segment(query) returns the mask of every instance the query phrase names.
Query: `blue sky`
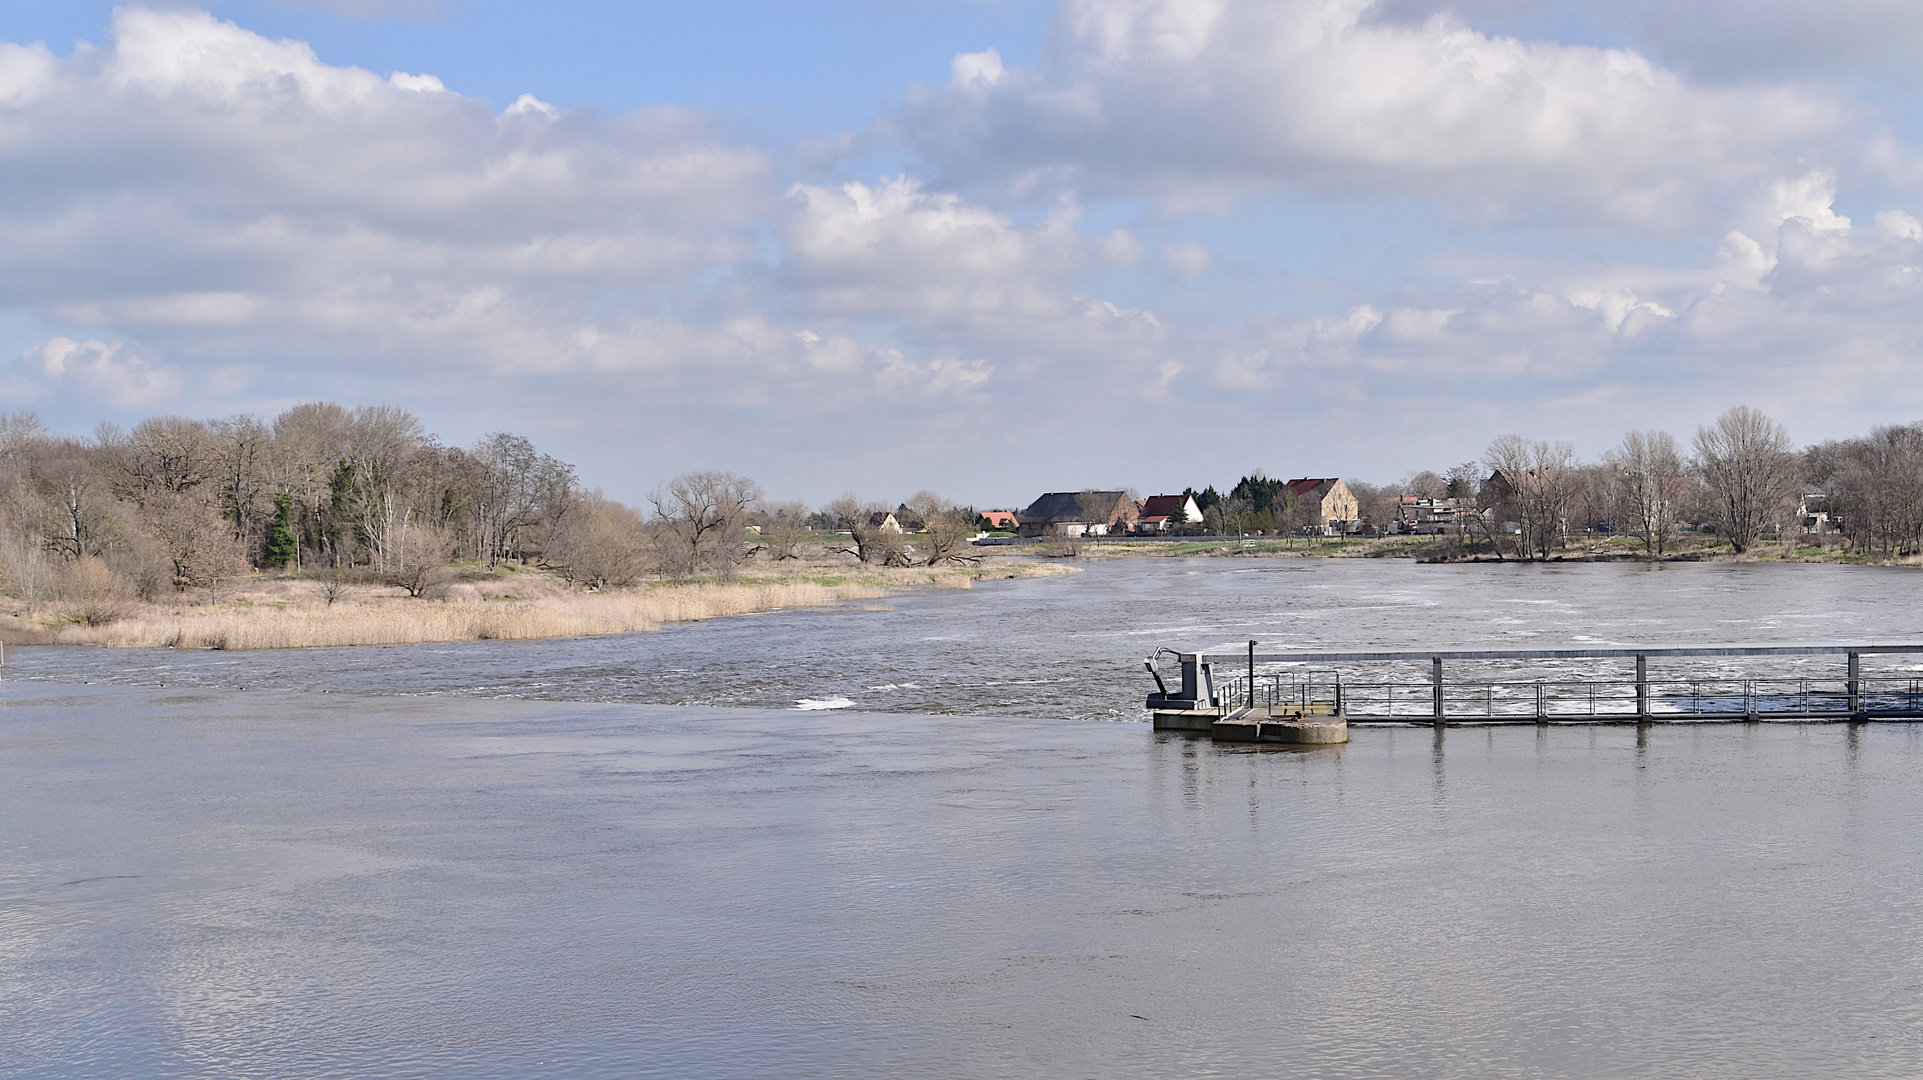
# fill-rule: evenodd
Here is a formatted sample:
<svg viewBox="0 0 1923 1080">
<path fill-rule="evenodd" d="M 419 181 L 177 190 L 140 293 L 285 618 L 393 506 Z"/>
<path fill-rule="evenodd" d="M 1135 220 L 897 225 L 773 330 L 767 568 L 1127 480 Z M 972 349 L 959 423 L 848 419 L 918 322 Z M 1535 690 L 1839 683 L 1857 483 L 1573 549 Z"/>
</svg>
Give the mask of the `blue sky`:
<svg viewBox="0 0 1923 1080">
<path fill-rule="evenodd" d="M 507 428 L 579 463 L 584 479 L 630 501 L 679 470 L 722 467 L 756 476 L 775 496 L 899 498 L 925 487 L 984 505 L 1022 503 L 1040 489 L 1225 484 L 1250 469 L 1383 480 L 1476 458 L 1499 433 L 1568 440 L 1595 458 L 1632 427 L 1690 432 L 1735 403 L 1763 407 L 1808 442 L 1923 417 L 1916 290 L 1923 287 L 1923 174 L 1915 71 L 1923 14 L 1890 0 L 1626 2 L 1575 0 L 846 0 L 825 3 L 511 4 L 460 0 L 266 0 L 199 5 L 14 4 L 0 18 L 0 406 L 35 410 L 62 431 L 159 413 L 267 415 L 309 397 L 405 405 L 455 443 Z"/>
</svg>

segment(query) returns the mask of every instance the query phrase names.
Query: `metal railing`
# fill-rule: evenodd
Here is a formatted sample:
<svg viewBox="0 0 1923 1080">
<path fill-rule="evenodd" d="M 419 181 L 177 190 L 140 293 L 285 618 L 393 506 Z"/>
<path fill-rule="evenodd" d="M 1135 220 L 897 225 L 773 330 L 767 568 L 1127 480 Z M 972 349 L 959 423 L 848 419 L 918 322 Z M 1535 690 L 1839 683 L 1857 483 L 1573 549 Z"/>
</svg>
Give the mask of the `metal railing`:
<svg viewBox="0 0 1923 1080">
<path fill-rule="evenodd" d="M 1702 719 L 1755 718 L 1923 717 L 1923 677 L 1864 675 L 1853 681 L 1846 678 L 1654 678 L 1641 681 L 1615 678 L 1461 681 L 1447 683 L 1442 690 L 1442 719 L 1451 722 L 1528 722 L 1561 720 Z M 1218 680 L 1215 710 L 1225 716 L 1251 706 L 1275 711 L 1340 712 L 1353 721 L 1423 722 L 1436 720 L 1436 687 L 1427 680 L 1346 681 L 1339 673 L 1257 673 L 1251 694 L 1249 676 L 1237 675 Z"/>
</svg>

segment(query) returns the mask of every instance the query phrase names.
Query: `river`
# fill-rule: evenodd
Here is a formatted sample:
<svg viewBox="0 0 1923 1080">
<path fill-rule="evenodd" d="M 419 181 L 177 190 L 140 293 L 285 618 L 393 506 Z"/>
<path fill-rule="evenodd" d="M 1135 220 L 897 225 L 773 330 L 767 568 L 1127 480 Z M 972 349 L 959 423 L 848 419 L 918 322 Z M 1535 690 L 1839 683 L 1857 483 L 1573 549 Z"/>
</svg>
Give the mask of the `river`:
<svg viewBox="0 0 1923 1080">
<path fill-rule="evenodd" d="M 1254 638 L 1284 646 L 1769 641 L 1914 637 L 1923 577 L 1910 570 L 1824 566 L 1418 566 L 1405 562 L 1191 560 L 1102 562 L 1085 573 L 678 627 L 621 639 L 273 653 L 143 653 L 72 649 L 12 650 L 0 704 L 0 1076 L 676 1076 L 1909 1077 L 1921 1059 L 1923 738 L 1908 724 L 1358 729 L 1347 747 L 1309 751 L 1216 747 L 1141 724 L 1141 656 L 1156 645 L 1213 646 Z"/>
</svg>

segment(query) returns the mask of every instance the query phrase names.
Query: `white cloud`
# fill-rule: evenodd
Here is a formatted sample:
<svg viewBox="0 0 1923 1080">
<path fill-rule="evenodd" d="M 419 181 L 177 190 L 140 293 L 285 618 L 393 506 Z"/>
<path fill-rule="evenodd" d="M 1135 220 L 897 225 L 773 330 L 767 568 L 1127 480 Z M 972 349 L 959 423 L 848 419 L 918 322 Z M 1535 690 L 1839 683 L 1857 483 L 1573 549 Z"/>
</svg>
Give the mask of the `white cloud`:
<svg viewBox="0 0 1923 1080">
<path fill-rule="evenodd" d="M 1687 228 L 1727 183 L 1780 171 L 1797 150 L 1825 137 L 1851 109 L 1841 98 L 1797 88 L 1703 89 L 1633 52 L 1490 36 L 1442 14 L 1416 25 L 1375 19 L 1368 0 L 1062 0 L 1043 56 L 1032 71 L 1008 71 L 991 86 L 925 90 L 912 97 L 899 120 L 906 141 L 949 174 L 1021 186 L 1050 176 L 1089 195 L 1148 193 L 1181 207 L 1223 206 L 1239 194 L 1285 186 L 1348 196 L 1379 192 L 1449 197 L 1468 216 L 1512 221 L 1552 213 L 1659 229 Z"/>
<path fill-rule="evenodd" d="M 176 397 L 185 383 L 180 372 L 135 355 L 123 342 L 79 341 L 64 336 L 52 338 L 26 351 L 20 358 L 29 382 L 38 389 L 29 398 L 66 389 L 117 408 L 144 408 L 163 404 Z"/>
<path fill-rule="evenodd" d="M 1885 237 L 1894 240 L 1923 240 L 1923 221 L 1901 210 L 1877 212 L 1873 217 L 1879 230 Z"/>
<path fill-rule="evenodd" d="M 1006 74 L 999 52 L 992 47 L 984 51 L 957 54 L 951 62 L 951 85 L 962 88 L 978 86 L 988 86 L 1000 81 Z"/>
<path fill-rule="evenodd" d="M 1214 260 L 1211 252 L 1202 245 L 1194 243 L 1174 243 L 1163 246 L 1160 257 L 1183 279 L 1192 280 L 1208 270 Z"/>
<path fill-rule="evenodd" d="M 1130 267 L 1140 264 L 1146 255 L 1146 248 L 1139 239 L 1127 229 L 1117 228 L 1110 233 L 1102 240 L 1102 252 L 1105 259 L 1112 265 L 1120 267 Z"/>
<path fill-rule="evenodd" d="M 902 175 L 873 186 L 855 181 L 832 187 L 797 184 L 790 191 L 793 207 L 783 229 L 788 280 L 803 291 L 810 311 L 839 314 L 946 316 L 1033 314 L 1060 310 L 1061 296 L 1041 283 L 1078 268 L 1085 257 L 1073 225 L 1077 213 L 1071 207 L 1034 223 L 1021 224 L 1006 214 L 968 203 L 954 194 L 929 192 L 912 179 Z"/>
</svg>

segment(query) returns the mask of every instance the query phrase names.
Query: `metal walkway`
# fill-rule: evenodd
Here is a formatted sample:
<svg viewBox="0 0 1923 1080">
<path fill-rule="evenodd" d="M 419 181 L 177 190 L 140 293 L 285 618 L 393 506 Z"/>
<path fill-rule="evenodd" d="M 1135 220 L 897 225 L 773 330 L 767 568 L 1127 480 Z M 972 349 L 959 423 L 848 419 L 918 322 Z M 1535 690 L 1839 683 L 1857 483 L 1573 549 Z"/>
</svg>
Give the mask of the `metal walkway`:
<svg viewBox="0 0 1923 1080">
<path fill-rule="evenodd" d="M 1864 670 L 1863 658 L 1923 654 L 1923 642 L 1674 646 L 1575 645 L 1533 649 L 1498 648 L 1258 651 L 1258 641 L 1241 651 L 1183 653 L 1162 649 L 1144 661 L 1161 692 L 1149 697 L 1150 710 L 1233 710 L 1264 706 L 1335 712 L 1353 723 L 1501 724 L 1506 723 L 1626 723 L 1923 720 L 1923 670 Z M 1841 659 L 1834 672 L 1733 673 L 1702 661 L 1828 656 Z M 1634 661 L 1622 677 L 1556 672 L 1530 678 L 1529 666 L 1579 660 Z M 1182 678 L 1179 691 L 1171 692 L 1155 665 L 1159 656 L 1173 653 Z M 1382 665 L 1427 665 L 1427 678 L 1398 678 Z M 1338 665 L 1346 670 L 1317 670 L 1316 665 Z"/>
</svg>

